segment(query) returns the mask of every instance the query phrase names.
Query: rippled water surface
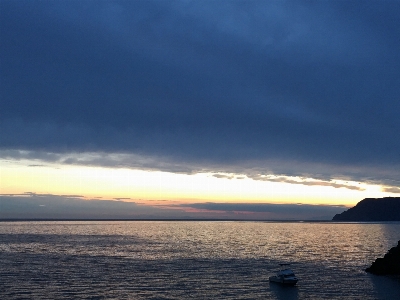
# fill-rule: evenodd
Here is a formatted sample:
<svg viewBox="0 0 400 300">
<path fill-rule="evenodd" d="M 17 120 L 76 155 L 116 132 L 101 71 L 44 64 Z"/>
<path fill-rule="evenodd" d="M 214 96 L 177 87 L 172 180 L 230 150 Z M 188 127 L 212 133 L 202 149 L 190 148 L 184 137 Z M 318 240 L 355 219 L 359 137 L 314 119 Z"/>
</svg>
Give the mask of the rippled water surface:
<svg viewBox="0 0 400 300">
<path fill-rule="evenodd" d="M 396 277 L 384 277 L 367 274 L 363 271 L 376 258 L 382 256 L 400 240 L 400 223 L 374 224 L 298 223 L 238 222 L 138 221 L 134 222 L 0 222 L 0 299 L 189 299 L 400 299 L 400 279 Z M 268 281 L 268 277 L 274 274 L 279 263 L 290 262 L 299 280 L 297 287 L 283 287 Z"/>
</svg>

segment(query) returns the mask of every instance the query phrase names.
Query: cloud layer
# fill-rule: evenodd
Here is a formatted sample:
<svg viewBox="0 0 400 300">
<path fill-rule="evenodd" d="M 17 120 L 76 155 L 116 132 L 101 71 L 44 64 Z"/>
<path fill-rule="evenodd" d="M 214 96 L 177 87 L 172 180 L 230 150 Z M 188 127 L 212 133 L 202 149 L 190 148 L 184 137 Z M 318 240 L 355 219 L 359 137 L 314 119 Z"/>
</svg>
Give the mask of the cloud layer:
<svg viewBox="0 0 400 300">
<path fill-rule="evenodd" d="M 272 174 L 310 177 L 320 179 L 341 178 L 379 183 L 392 187 L 400 187 L 400 117 L 400 39 L 400 4 L 396 2 L 357 2 L 213 1 L 202 3 L 194 1 L 0 1 L 1 60 L 0 89 L 0 144 L 3 158 L 18 158 L 23 152 L 45 161 L 56 155 L 66 163 L 74 163 L 145 168 L 187 173 L 208 170 L 245 174 Z M 66 160 L 76 153 L 94 153 L 101 158 L 89 162 L 83 156 L 80 161 Z"/>
<path fill-rule="evenodd" d="M 333 216 L 346 210 L 345 206 L 281 204 L 272 204 L 216 203 L 168 204 L 143 204 L 132 202 L 127 199 L 97 199 L 85 200 L 81 195 L 65 195 L 28 193 L 21 194 L 0 194 L 0 219 L 189 219 L 212 219 L 273 220 L 331 220 Z"/>
</svg>

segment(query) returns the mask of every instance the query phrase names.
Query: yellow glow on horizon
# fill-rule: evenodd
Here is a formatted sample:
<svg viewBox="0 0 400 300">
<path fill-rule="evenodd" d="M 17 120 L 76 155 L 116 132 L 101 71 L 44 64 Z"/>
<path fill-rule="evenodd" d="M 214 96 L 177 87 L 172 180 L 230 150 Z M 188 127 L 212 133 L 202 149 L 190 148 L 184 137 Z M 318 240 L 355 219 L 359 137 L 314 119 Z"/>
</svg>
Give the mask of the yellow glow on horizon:
<svg viewBox="0 0 400 300">
<path fill-rule="evenodd" d="M 144 203 L 156 202 L 162 200 L 169 202 L 246 202 L 322 204 L 343 205 L 352 206 L 364 198 L 369 197 L 383 197 L 391 194 L 381 192 L 381 186 L 374 185 L 359 184 L 366 190 L 362 191 L 328 186 L 295 184 L 291 183 L 254 180 L 246 177 L 242 179 L 215 178 L 211 173 L 202 173 L 190 175 L 155 171 L 150 171 L 65 165 L 27 166 L 27 162 L 16 162 L 0 161 L 0 194 L 12 194 L 28 192 L 63 195 L 81 195 L 87 198 L 101 197 L 105 199 L 120 198 L 129 198 L 133 201 Z"/>
</svg>

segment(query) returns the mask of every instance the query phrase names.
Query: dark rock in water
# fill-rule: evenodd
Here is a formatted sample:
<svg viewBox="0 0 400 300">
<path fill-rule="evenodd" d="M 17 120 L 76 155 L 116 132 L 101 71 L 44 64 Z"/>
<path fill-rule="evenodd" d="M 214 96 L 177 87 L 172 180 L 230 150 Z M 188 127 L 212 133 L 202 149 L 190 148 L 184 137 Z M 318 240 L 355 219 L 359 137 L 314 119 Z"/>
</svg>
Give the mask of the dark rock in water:
<svg viewBox="0 0 400 300">
<path fill-rule="evenodd" d="M 388 221 L 400 221 L 400 197 L 388 197 L 384 198 L 367 198 L 361 201 L 354 207 L 347 210 L 340 214 L 335 215 L 332 220 L 335 221 L 345 221 L 366 222 L 373 221 L 371 222 Z"/>
<path fill-rule="evenodd" d="M 372 263 L 371 267 L 368 268 L 364 271 L 378 275 L 400 275 L 400 241 L 398 241 L 398 245 L 397 246 L 390 249 L 386 255 L 382 258 L 378 258 Z"/>
</svg>

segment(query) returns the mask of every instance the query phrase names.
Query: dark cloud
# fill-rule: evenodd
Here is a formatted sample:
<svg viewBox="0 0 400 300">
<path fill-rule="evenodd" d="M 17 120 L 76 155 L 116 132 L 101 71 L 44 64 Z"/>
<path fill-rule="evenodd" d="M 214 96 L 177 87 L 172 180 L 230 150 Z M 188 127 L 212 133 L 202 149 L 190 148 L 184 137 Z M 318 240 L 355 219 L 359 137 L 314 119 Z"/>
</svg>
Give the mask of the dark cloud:
<svg viewBox="0 0 400 300">
<path fill-rule="evenodd" d="M 383 190 L 384 192 L 395 193 L 400 193 L 400 188 L 396 187 L 384 187 Z"/>
<path fill-rule="evenodd" d="M 186 174 L 203 173 L 213 173 L 212 177 L 230 179 L 240 179 L 249 178 L 255 180 L 275 182 L 282 182 L 294 184 L 327 186 L 357 190 L 363 190 L 359 183 L 347 181 L 354 180 L 372 184 L 382 184 L 393 187 L 399 185 L 399 181 L 393 180 L 399 174 L 396 166 L 387 167 L 383 170 L 365 167 L 345 166 L 334 166 L 323 164 L 293 161 L 267 160 L 261 166 L 259 161 L 247 161 L 228 166 L 220 163 L 209 163 L 189 162 L 173 160 L 168 157 L 156 157 L 131 154 L 106 153 L 102 152 L 90 153 L 49 153 L 33 151 L 0 150 L 0 158 L 4 160 L 17 161 L 21 163 L 34 161 L 47 162 L 49 166 L 57 167 L 57 164 L 63 164 L 93 166 L 100 166 L 108 168 L 125 168 L 140 169 L 150 171 L 162 171 Z M 391 192 L 390 188 L 386 187 L 384 191 Z M 298 176 L 295 179 L 289 176 Z M 276 176 L 270 174 L 281 174 Z"/>
<path fill-rule="evenodd" d="M 287 204 L 221 203 L 198 203 L 179 205 L 173 204 L 151 205 L 125 201 L 129 198 L 119 198 L 99 200 L 95 199 L 88 200 L 79 195 L 67 195 L 39 194 L 28 192 L 23 194 L 0 194 L 0 219 L 244 219 L 275 220 L 279 219 L 296 220 L 331 220 L 334 215 L 348 209 L 343 206 L 317 205 Z"/>
<path fill-rule="evenodd" d="M 215 203 L 209 202 L 207 203 L 183 204 L 180 207 L 188 207 L 212 211 L 233 212 L 242 215 L 251 214 L 253 213 L 258 214 L 267 213 L 268 219 L 287 219 L 304 220 L 308 219 L 331 220 L 334 215 L 342 212 L 347 209 L 345 206 L 321 205 L 290 204 L 277 204 L 263 203 L 259 204 L 251 203 Z"/>
<path fill-rule="evenodd" d="M 127 202 L 120 199 L 112 200 L 96 200 L 98 199 L 87 200 L 78 195 L 60 195 L 46 194 L 27 193 L 20 195 L 15 194 L 5 195 L 0 195 L 0 219 L 91 219 L 130 219 L 185 218 L 185 214 L 170 210 L 162 210 L 158 208 L 144 205 L 139 205 L 134 202 Z"/>
<path fill-rule="evenodd" d="M 4 1 L 0 2 L 1 61 L 0 88 L 0 147 L 12 158 L 31 154 L 41 161 L 149 168 L 187 173 L 208 170 L 254 175 L 273 174 L 304 176 L 327 180 L 333 177 L 382 183 L 391 186 L 400 186 L 400 134 L 399 102 L 400 86 L 400 3 L 395 1 L 336 2 L 226 1 L 199 2 L 195 1 Z M 75 154 L 84 153 L 97 153 L 93 160 Z"/>
</svg>

